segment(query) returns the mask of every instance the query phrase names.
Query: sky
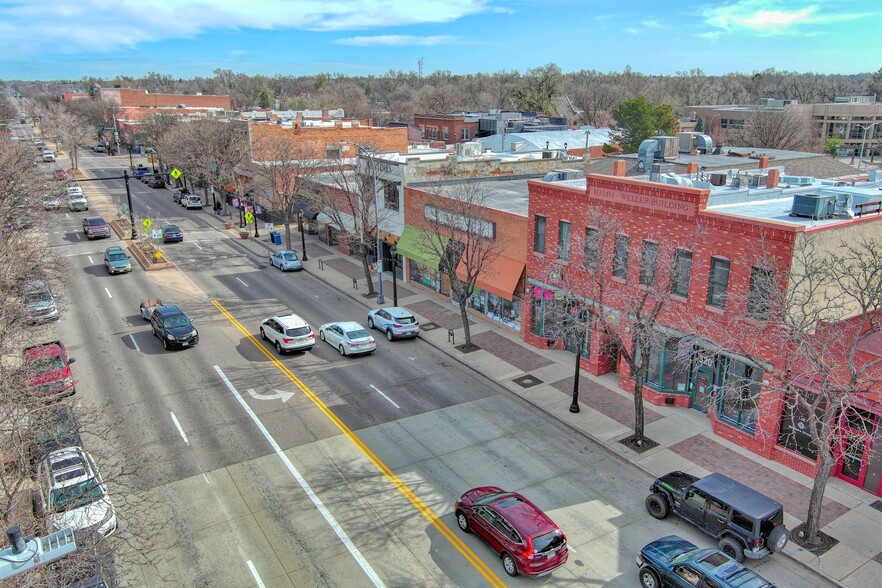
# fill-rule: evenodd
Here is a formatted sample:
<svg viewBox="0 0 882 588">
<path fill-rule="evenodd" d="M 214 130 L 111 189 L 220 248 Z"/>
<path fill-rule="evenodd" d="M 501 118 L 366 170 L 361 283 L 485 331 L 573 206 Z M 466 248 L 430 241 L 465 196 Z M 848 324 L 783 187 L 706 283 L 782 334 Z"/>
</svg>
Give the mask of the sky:
<svg viewBox="0 0 882 588">
<path fill-rule="evenodd" d="M 382 75 L 390 70 L 417 71 L 421 59 L 424 75 L 444 70 L 457 74 L 525 71 L 553 63 L 566 73 L 581 70 L 620 71 L 627 66 L 644 74 L 673 74 L 698 68 L 707 74 L 750 73 L 772 68 L 781 71 L 852 74 L 877 71 L 882 65 L 882 0 L 869 0 L 353 0 L 0 0 L 0 79 L 75 80 L 88 76 L 112 78 L 118 75 L 142 76 L 151 71 L 179 78 L 210 76 L 217 67 L 253 75 L 311 75 L 321 73 L 351 75 Z"/>
</svg>

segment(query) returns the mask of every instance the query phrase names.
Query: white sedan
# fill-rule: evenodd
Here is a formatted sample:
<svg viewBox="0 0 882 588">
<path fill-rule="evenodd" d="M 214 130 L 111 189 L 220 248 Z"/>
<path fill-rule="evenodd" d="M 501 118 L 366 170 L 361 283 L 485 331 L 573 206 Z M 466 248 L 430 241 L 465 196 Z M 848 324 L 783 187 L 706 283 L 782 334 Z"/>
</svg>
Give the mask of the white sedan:
<svg viewBox="0 0 882 588">
<path fill-rule="evenodd" d="M 325 323 L 319 327 L 319 338 L 337 349 L 342 356 L 374 352 L 376 348 L 376 341 L 363 326 L 353 321 Z"/>
</svg>

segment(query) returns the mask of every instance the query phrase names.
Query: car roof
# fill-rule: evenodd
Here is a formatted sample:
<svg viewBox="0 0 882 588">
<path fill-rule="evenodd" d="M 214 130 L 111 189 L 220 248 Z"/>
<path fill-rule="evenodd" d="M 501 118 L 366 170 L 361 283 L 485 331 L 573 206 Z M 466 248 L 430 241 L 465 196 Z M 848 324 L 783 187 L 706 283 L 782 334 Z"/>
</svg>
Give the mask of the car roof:
<svg viewBox="0 0 882 588">
<path fill-rule="evenodd" d="M 523 496 L 515 492 L 507 492 L 488 504 L 496 511 L 504 515 L 507 520 L 520 532 L 533 536 L 542 534 L 558 529 L 557 525 L 543 512 Z"/>
<path fill-rule="evenodd" d="M 111 246 L 106 249 L 106 253 L 124 253 L 124 251 L 121 247 L 117 246 Z"/>
<path fill-rule="evenodd" d="M 271 317 L 276 320 L 286 328 L 293 328 L 305 326 L 308 326 L 308 323 L 301 317 L 293 313 L 286 315 L 282 315 Z"/>
<path fill-rule="evenodd" d="M 178 226 L 177 225 L 169 224 L 170 225 L 165 225 L 163 228 L 163 230 L 180 230 Z"/>
<path fill-rule="evenodd" d="M 25 358 L 29 360 L 60 354 L 62 353 L 61 345 L 57 342 L 49 342 L 25 348 Z"/>
<path fill-rule="evenodd" d="M 349 331 L 361 329 L 363 330 L 366 328 L 359 323 L 354 321 L 338 321 L 340 322 L 329 323 L 332 325 L 336 325 L 345 331 Z"/>
<path fill-rule="evenodd" d="M 95 219 L 99 220 L 104 221 L 103 217 L 96 215 L 92 216 L 90 216 L 86 217 L 86 220 L 95 220 Z"/>
<path fill-rule="evenodd" d="M 783 509 L 782 504 L 722 474 L 714 473 L 695 482 L 691 486 L 708 494 L 744 514 L 757 519 L 762 519 Z"/>
<path fill-rule="evenodd" d="M 385 309 L 391 316 L 398 317 L 411 317 L 414 315 L 404 307 L 390 307 Z M 378 310 L 383 310 L 382 308 Z"/>
<path fill-rule="evenodd" d="M 185 314 L 177 306 L 173 305 L 165 305 L 154 308 L 154 314 L 158 313 L 167 316 L 175 314 Z"/>
<path fill-rule="evenodd" d="M 26 293 L 43 291 L 49 289 L 48 284 L 44 280 L 40 279 L 31 279 L 25 281 L 22 286 L 22 290 Z"/>
</svg>

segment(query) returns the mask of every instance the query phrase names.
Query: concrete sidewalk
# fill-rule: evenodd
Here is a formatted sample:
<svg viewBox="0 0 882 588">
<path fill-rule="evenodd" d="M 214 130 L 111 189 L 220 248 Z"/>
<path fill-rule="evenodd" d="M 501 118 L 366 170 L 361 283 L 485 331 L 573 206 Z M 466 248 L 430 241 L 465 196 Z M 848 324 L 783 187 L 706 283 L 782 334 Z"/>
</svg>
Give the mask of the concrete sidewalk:
<svg viewBox="0 0 882 588">
<path fill-rule="evenodd" d="M 493 380 L 586 437 L 604 445 L 610 451 L 637 465 L 653 477 L 678 469 L 701 477 L 712 472 L 721 472 L 780 501 L 785 506 L 785 524 L 791 529 L 803 522 L 813 480 L 774 461 L 768 460 L 713 434 L 708 417 L 695 410 L 646 404 L 646 435 L 660 445 L 639 455 L 618 441 L 633 433 L 633 396 L 618 389 L 616 375 L 596 377 L 583 371 L 580 377 L 580 413 L 570 413 L 575 356 L 565 351 L 535 348 L 523 342 L 519 335 L 487 319 L 471 316 L 472 341 L 482 349 L 466 354 L 454 348 L 465 341 L 458 309 L 443 298 L 418 286 L 398 284 L 398 303 L 416 314 L 423 329 L 420 337 L 460 362 Z M 879 585 L 882 570 L 882 500 L 838 479 L 830 478 L 825 495 L 822 530 L 840 542 L 820 556 L 789 542 L 786 554 L 838 585 L 858 588 Z M 376 307 L 376 295 L 366 299 L 367 288 L 360 262 L 319 241 L 315 236 L 306 235 L 306 270 L 361 303 L 367 309 Z M 272 244 L 263 230 L 259 239 L 239 237 L 238 218 L 234 229 L 225 229 L 223 224 L 230 216 L 217 216 L 206 210 L 203 217 L 255 256 L 265 258 L 284 245 L 285 235 L 282 227 L 282 246 Z M 393 306 L 393 286 L 390 274 L 384 273 L 383 290 L 386 306 Z M 300 253 L 301 234 L 292 229 L 292 246 Z"/>
</svg>

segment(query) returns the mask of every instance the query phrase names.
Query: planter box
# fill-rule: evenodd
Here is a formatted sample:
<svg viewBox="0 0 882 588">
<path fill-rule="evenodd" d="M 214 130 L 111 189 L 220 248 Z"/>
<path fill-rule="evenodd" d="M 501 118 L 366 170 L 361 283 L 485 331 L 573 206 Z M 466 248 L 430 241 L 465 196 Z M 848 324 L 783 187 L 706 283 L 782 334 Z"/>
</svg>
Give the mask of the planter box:
<svg viewBox="0 0 882 588">
<path fill-rule="evenodd" d="M 234 223 L 232 222 L 226 222 L 224 223 L 225 229 L 231 229 L 234 227 Z"/>
<path fill-rule="evenodd" d="M 240 238 L 244 239 L 248 239 L 250 235 L 250 231 L 240 231 L 239 234 Z"/>
</svg>

